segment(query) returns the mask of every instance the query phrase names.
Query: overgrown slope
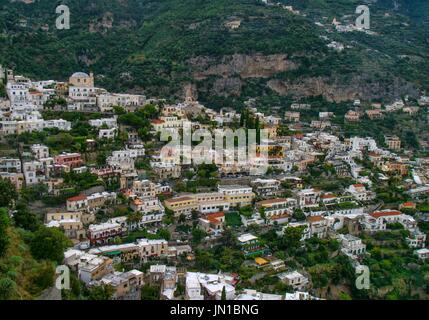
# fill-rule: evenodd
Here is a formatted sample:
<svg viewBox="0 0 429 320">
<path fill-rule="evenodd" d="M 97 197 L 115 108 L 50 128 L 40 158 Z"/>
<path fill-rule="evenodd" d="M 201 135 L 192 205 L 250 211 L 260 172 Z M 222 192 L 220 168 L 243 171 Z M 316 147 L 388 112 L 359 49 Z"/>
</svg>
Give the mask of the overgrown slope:
<svg viewBox="0 0 429 320">
<path fill-rule="evenodd" d="M 363 1 L 347 0 L 281 0 L 283 4 L 293 5 L 301 14 L 295 14 L 278 5 L 267 6 L 259 0 L 142 0 L 86 0 L 62 1 L 71 9 L 71 30 L 55 30 L 55 8 L 60 1 L 36 0 L 30 4 L 0 0 L 0 62 L 14 67 L 17 71 L 39 78 L 65 79 L 75 70 L 92 71 L 98 75 L 97 84 L 112 90 L 125 90 L 167 97 L 179 97 L 184 95 L 184 85 L 192 84 L 192 93 L 204 102 L 210 102 L 215 106 L 232 105 L 254 96 L 289 96 L 295 99 L 321 95 L 332 101 L 342 101 L 356 98 L 389 100 L 404 94 L 417 95 L 421 89 L 429 89 L 429 40 L 426 17 L 422 13 L 429 5 L 424 1 L 394 1 L 367 1 L 371 10 L 371 30 L 377 35 L 369 35 L 362 32 L 337 33 L 331 24 L 333 17 L 345 24 L 353 22 L 356 17 L 355 8 Z M 332 41 L 342 42 L 347 48 L 340 53 L 325 46 Z"/>
</svg>

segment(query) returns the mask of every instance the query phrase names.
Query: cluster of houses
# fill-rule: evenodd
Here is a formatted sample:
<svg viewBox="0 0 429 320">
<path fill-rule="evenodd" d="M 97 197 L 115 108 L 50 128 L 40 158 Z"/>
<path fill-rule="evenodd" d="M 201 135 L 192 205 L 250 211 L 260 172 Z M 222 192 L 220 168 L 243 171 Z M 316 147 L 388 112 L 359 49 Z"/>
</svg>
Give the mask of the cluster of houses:
<svg viewBox="0 0 429 320">
<path fill-rule="evenodd" d="M 317 299 L 309 293 L 311 280 L 304 270 L 288 269 L 284 262 L 274 258 L 270 249 L 246 228 L 254 224 L 276 229 L 280 237 L 290 228 L 302 228 L 301 241 L 312 238 L 337 238 L 341 245 L 341 252 L 358 265 L 366 253 L 366 246 L 359 237 L 360 233 L 385 231 L 393 224 L 399 224 L 410 233 L 405 241 L 420 259 L 429 258 L 429 250 L 425 248 L 426 234 L 419 230 L 416 219 L 404 212 L 409 208 L 415 209 L 415 202 L 407 202 L 396 210 L 377 207 L 374 179 L 370 179 L 363 163 L 368 161 L 376 170 L 375 179 L 383 184 L 393 175 L 402 177 L 405 192 L 416 202 L 427 199 L 429 192 L 429 159 L 412 157 L 404 151 L 399 137 L 391 135 L 385 137 L 385 147 L 379 146 L 373 138 L 353 136 L 343 139 L 329 132 L 334 112 L 323 112 L 304 129 L 300 113 L 312 108 L 309 104 L 293 103 L 282 116 L 266 115 L 250 104 L 246 109 L 269 134 L 257 148 L 257 154 L 266 153 L 269 172 L 254 174 L 252 168 L 259 165 L 259 157 L 241 162 L 223 162 L 216 165 L 220 181 L 215 187 L 195 192 L 176 192 L 175 184 L 183 175 L 184 170 L 195 170 L 191 164 L 182 165 L 178 160 L 193 152 L 186 147 L 146 151 L 144 143 L 133 130 L 127 130 L 128 139 L 122 148 L 108 153 L 104 166 L 91 165 L 81 153 L 54 153 L 44 144 L 32 144 L 17 157 L 0 157 L 0 177 L 11 181 L 16 189 L 43 184 L 51 195 L 59 195 L 64 187 L 63 173 L 90 173 L 107 183 L 117 181 L 116 191 L 88 190 L 67 199 L 64 208 L 45 213 L 45 226 L 60 228 L 76 245 L 65 252 L 65 264 L 74 270 L 87 286 L 110 285 L 115 289 L 114 299 L 139 299 L 143 284 L 158 285 L 162 299 L 175 299 L 179 284 L 185 287 L 184 297 L 189 300 L 220 299 L 224 296 L 228 299 L 274 300 Z M 94 74 L 74 73 L 67 83 L 52 81 L 35 82 L 6 70 L 8 100 L 0 100 L 0 136 L 57 128 L 61 131 L 71 131 L 71 123 L 62 119 L 42 120 L 41 111 L 47 108 L 60 111 L 101 112 L 103 116 L 88 121 L 89 126 L 98 130 L 98 139 L 115 139 L 122 129 L 113 111 L 117 105 L 129 113 L 152 101 L 140 95 L 110 93 L 94 85 Z M 245 259 L 254 259 L 255 267 L 272 269 L 280 281 L 294 290 L 283 295 L 267 294 L 250 289 L 236 290 L 237 274 L 188 272 L 176 264 L 180 256 L 193 260 L 192 246 L 173 240 L 140 238 L 130 243 L 121 243 L 125 236 L 136 230 L 164 227 L 165 216 L 171 216 L 177 220 L 196 220 L 195 226 L 207 233 L 206 240 L 216 240 L 226 229 L 229 214 L 238 214 L 241 223 L 247 231 L 241 230 L 235 238 Z M 219 111 L 212 110 L 187 97 L 184 103 L 158 105 L 160 117 L 151 120 L 152 133 L 173 132 L 185 128 L 214 130 L 237 127 L 242 117 L 239 112 L 225 108 Z M 322 162 L 328 174 L 350 179 L 350 185 L 336 192 L 322 190 L 311 185 L 302 178 L 312 165 Z M 411 114 L 417 110 L 398 101 L 382 109 L 377 105 L 365 112 L 370 119 L 381 118 L 385 112 L 402 110 Z M 117 272 L 114 266 L 119 263 L 135 265 L 164 258 L 172 264 L 153 264 L 146 273 L 136 270 Z M 106 219 L 97 219 L 97 214 L 115 207 L 120 202 L 128 208 L 124 215 Z M 360 120 L 359 101 L 354 101 L 355 110 L 348 111 L 344 119 L 351 122 Z M 147 175 L 136 163 L 146 159 L 152 175 Z M 422 96 L 420 109 L 429 104 L 429 100 Z M 281 126 L 288 124 L 288 135 L 282 135 Z M 209 149 L 202 152 L 216 157 L 216 151 Z M 51 101 L 58 96 L 65 97 L 63 101 Z M 88 151 L 94 141 L 87 138 Z"/>
<path fill-rule="evenodd" d="M 411 116 L 415 116 L 426 107 L 426 97 L 423 96 L 415 103 L 410 102 L 406 96 L 405 101 L 401 100 L 397 100 L 392 103 L 384 105 L 384 106 L 380 103 L 372 103 L 368 108 L 362 108 L 360 100 L 355 100 L 353 107 L 353 109 L 348 110 L 344 116 L 344 120 L 351 123 L 355 122 L 360 122 L 365 116 L 371 120 L 376 120 L 385 118 L 385 116 L 391 113 L 398 112 Z M 400 150 L 400 142 L 397 141 L 392 144 L 397 148 L 392 148 L 389 144 L 389 149 L 396 150 Z M 396 140 L 400 138 L 392 136 Z M 389 141 L 389 136 L 385 138 Z M 386 140 L 386 144 L 389 143 Z"/>
</svg>

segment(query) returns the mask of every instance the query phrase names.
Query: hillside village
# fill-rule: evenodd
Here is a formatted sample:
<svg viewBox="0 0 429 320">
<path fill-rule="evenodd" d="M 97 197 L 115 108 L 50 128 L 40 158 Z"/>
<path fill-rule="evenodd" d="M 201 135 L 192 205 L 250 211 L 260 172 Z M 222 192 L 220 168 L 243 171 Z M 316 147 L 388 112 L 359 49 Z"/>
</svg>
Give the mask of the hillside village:
<svg viewBox="0 0 429 320">
<path fill-rule="evenodd" d="M 429 97 L 423 96 L 416 103 L 403 99 L 387 105 L 356 100 L 341 119 L 333 112 L 319 112 L 317 117 L 310 119 L 305 115 L 314 105 L 297 102 L 269 114 L 258 111 L 256 101 L 249 100 L 244 110 L 222 109 L 218 111 L 202 105 L 189 94 L 181 104 L 135 94 L 113 93 L 96 86 L 93 73 L 75 72 L 66 83 L 52 80 L 33 80 L 0 66 L 0 81 L 4 83 L 4 97 L 0 99 L 0 175 L 2 183 L 19 194 L 9 206 L 8 213 L 15 226 L 26 229 L 22 217 L 32 216 L 42 224 L 40 228 L 59 229 L 70 241 L 64 248 L 61 264 L 68 265 L 78 283 L 87 288 L 107 288 L 111 299 L 226 300 L 282 300 L 429 297 L 428 237 L 429 227 L 429 158 L 404 147 L 403 141 L 392 131 L 381 143 L 360 129 L 360 135 L 344 136 L 338 123 L 358 124 L 362 121 L 378 121 L 387 115 L 404 114 L 411 117 L 427 117 Z M 251 175 L 254 159 L 239 163 L 181 164 L 174 154 L 162 154 L 161 132 L 182 128 L 186 123 L 193 129 L 266 129 L 268 137 L 257 151 L 267 153 L 268 171 L 260 176 Z M 360 266 L 369 266 L 371 287 L 365 291 L 355 287 L 356 269 Z M 63 299 L 79 298 L 79 293 L 62 290 Z M 182 148 L 178 158 L 185 157 L 190 150 Z"/>
</svg>

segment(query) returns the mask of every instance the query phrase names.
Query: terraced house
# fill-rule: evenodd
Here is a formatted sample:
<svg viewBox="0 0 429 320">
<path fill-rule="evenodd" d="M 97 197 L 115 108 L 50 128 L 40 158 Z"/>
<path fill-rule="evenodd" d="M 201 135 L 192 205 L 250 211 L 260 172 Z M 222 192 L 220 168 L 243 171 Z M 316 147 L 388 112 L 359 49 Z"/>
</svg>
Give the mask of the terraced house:
<svg viewBox="0 0 429 320">
<path fill-rule="evenodd" d="M 276 221 L 279 223 L 287 223 L 291 217 L 293 213 L 293 209 L 297 207 L 297 200 L 293 198 L 277 198 L 275 199 L 270 199 L 261 201 L 256 204 L 258 208 L 262 209 L 265 214 L 266 219 L 270 220 L 272 222 Z"/>
<path fill-rule="evenodd" d="M 249 257 L 254 257 L 264 255 L 268 253 L 269 252 L 269 248 L 261 243 L 259 239 L 255 236 L 249 233 L 248 234 L 244 234 L 238 237 L 237 239 L 243 253 L 246 258 Z"/>
</svg>

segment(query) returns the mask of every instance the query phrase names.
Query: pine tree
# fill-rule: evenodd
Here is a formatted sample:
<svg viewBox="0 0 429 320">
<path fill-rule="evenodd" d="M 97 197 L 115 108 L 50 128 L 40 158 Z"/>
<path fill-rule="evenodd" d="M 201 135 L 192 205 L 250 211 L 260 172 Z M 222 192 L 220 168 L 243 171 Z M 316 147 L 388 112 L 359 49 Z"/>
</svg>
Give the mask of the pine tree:
<svg viewBox="0 0 429 320">
<path fill-rule="evenodd" d="M 221 299 L 222 300 L 227 300 L 226 297 L 226 290 L 225 285 L 222 290 Z"/>
</svg>

